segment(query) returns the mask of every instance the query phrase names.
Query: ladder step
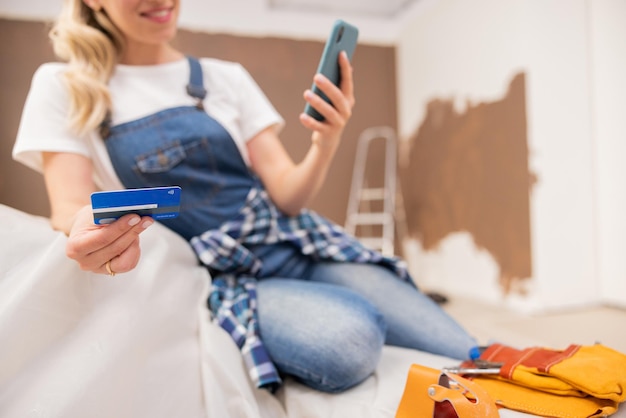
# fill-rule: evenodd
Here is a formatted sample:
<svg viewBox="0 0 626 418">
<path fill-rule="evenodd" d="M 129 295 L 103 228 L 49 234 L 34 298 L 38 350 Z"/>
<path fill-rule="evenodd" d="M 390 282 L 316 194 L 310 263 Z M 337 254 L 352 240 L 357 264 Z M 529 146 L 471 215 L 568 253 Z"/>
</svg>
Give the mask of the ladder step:
<svg viewBox="0 0 626 418">
<path fill-rule="evenodd" d="M 356 213 L 349 215 L 348 222 L 355 225 L 366 225 L 387 224 L 393 222 L 393 217 L 391 214 L 383 212 L 368 212 L 364 213 Z"/>
<path fill-rule="evenodd" d="M 361 200 L 384 200 L 387 195 L 387 191 L 383 188 L 365 188 L 361 190 L 360 197 Z"/>
</svg>

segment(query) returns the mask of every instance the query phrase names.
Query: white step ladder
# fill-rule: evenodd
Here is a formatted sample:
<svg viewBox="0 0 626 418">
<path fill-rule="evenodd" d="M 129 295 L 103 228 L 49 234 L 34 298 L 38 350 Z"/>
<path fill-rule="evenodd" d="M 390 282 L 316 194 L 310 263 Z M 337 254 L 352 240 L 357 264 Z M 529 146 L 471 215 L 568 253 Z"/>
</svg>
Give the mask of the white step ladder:
<svg viewBox="0 0 626 418">
<path fill-rule="evenodd" d="M 402 198 L 398 193 L 396 177 L 397 151 L 397 140 L 395 132 L 392 128 L 383 126 L 369 128 L 363 131 L 358 140 L 345 225 L 346 231 L 357 238 L 365 245 L 370 248 L 381 251 L 383 255 L 390 256 L 394 255 L 396 206 L 396 197 Z M 384 141 L 385 145 L 384 168 L 384 185 L 376 187 L 368 187 L 366 176 L 366 167 L 371 144 L 375 141 Z M 376 208 L 372 208 L 372 203 L 378 202 Z"/>
</svg>

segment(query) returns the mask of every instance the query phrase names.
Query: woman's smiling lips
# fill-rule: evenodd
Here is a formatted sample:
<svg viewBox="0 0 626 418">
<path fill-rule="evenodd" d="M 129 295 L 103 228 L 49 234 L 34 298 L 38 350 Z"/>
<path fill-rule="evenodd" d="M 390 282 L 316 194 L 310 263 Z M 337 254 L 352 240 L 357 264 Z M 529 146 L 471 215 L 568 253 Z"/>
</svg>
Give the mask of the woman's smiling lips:
<svg viewBox="0 0 626 418">
<path fill-rule="evenodd" d="M 168 8 L 163 9 L 156 9 L 141 13 L 141 16 L 150 20 L 157 23 L 165 23 L 169 22 L 172 16 L 172 10 L 174 9 Z"/>
</svg>

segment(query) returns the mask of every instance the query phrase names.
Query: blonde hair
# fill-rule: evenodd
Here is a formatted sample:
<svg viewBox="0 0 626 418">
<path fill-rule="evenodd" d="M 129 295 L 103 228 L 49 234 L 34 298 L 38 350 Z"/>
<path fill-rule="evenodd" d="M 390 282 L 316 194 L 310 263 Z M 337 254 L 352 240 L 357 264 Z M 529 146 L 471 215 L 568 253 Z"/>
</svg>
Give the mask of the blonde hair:
<svg viewBox="0 0 626 418">
<path fill-rule="evenodd" d="M 64 0 L 63 9 L 50 33 L 54 51 L 59 58 L 68 62 L 68 67 L 64 75 L 64 80 L 68 88 L 70 97 L 69 120 L 70 127 L 79 134 L 83 134 L 100 126 L 109 116 L 111 108 L 111 99 L 107 84 L 125 44 L 121 33 L 102 10 L 95 11 L 79 0 Z"/>
</svg>

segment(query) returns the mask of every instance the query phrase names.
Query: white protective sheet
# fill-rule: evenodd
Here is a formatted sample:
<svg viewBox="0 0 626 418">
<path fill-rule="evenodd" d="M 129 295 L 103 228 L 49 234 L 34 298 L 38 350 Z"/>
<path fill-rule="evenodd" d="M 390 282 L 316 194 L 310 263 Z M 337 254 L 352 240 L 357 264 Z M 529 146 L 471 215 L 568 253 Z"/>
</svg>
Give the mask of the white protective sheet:
<svg viewBox="0 0 626 418">
<path fill-rule="evenodd" d="M 276 396 L 251 387 L 238 350 L 227 334 L 209 321 L 205 303 L 210 277 L 205 269 L 197 265 L 194 254 L 185 241 L 158 223 L 142 234 L 142 260 L 133 272 L 112 277 L 84 272 L 65 256 L 66 236 L 51 229 L 47 220 L 0 205 L 0 418 L 45 418 L 175 418 L 287 418 L 393 418 L 403 389 L 409 365 L 415 362 L 436 368 L 456 363 L 452 360 L 412 350 L 386 347 L 377 372 L 361 385 L 340 395 L 321 394 L 289 380 Z M 503 418 L 528 416 L 510 411 L 501 411 Z"/>
</svg>

